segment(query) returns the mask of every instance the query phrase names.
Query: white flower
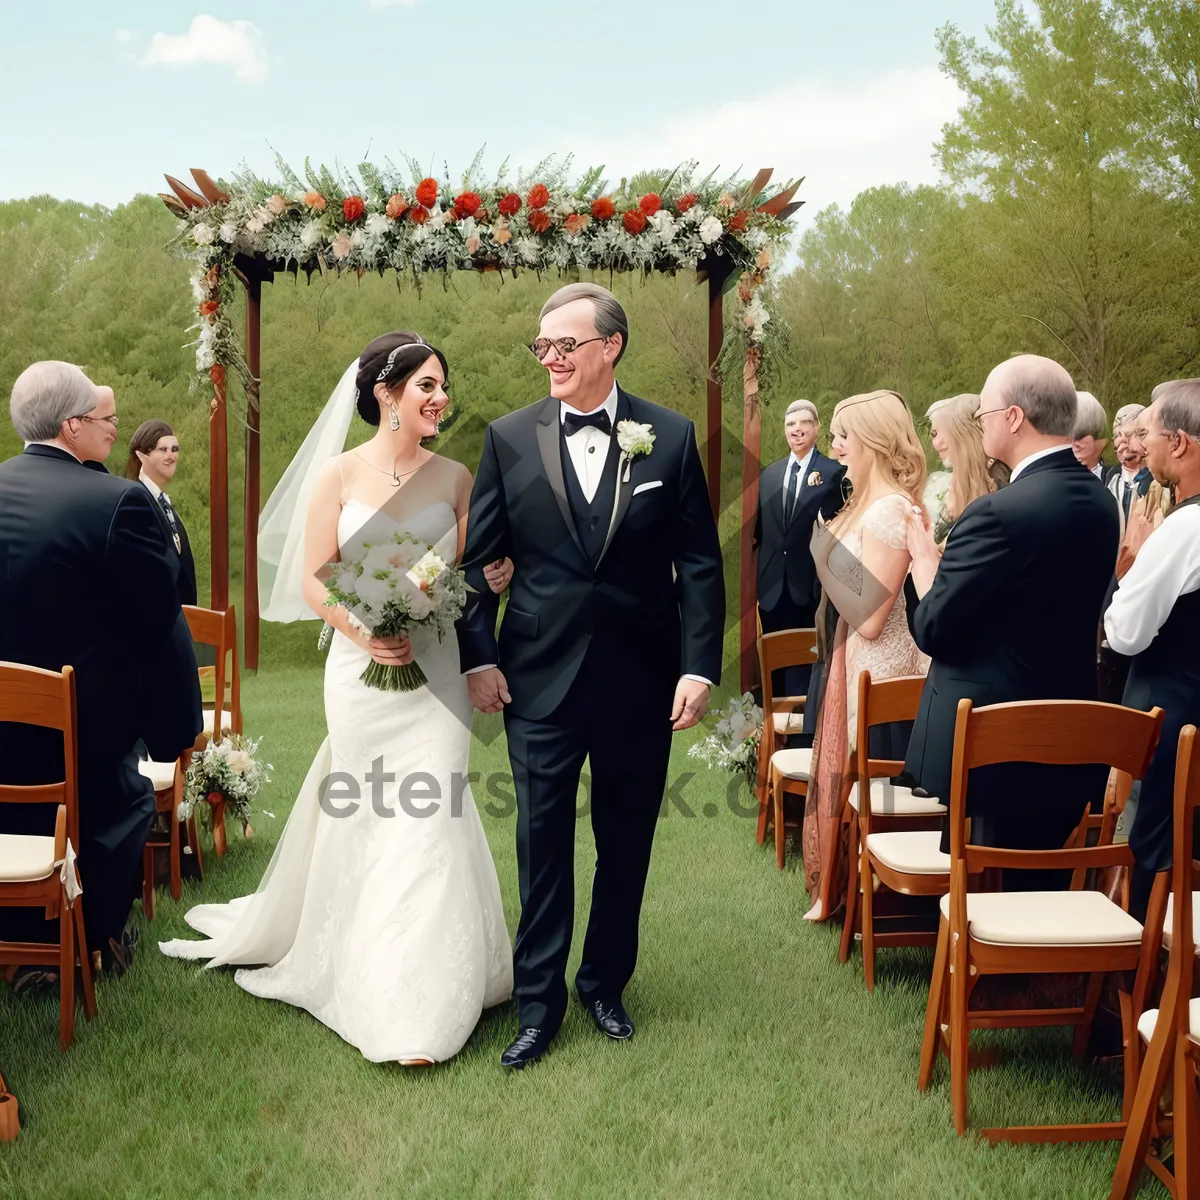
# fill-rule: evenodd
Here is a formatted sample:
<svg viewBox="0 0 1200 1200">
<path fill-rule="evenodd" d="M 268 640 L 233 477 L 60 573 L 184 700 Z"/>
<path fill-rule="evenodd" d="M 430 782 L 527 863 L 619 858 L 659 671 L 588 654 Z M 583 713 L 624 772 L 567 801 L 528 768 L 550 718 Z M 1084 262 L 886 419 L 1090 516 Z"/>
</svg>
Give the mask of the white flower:
<svg viewBox="0 0 1200 1200">
<path fill-rule="evenodd" d="M 760 343 L 765 335 L 764 327 L 770 321 L 770 315 L 763 305 L 761 299 L 756 295 L 746 307 L 744 311 L 743 322 L 745 326 L 751 333 L 752 340 Z"/>
<path fill-rule="evenodd" d="M 360 561 L 361 568 L 364 574 L 373 574 L 378 571 L 390 571 L 402 566 L 398 549 L 392 542 L 382 542 L 369 547 Z"/>
<path fill-rule="evenodd" d="M 649 218 L 649 223 L 651 227 L 664 243 L 668 243 L 674 238 L 677 228 L 675 220 L 670 211 L 664 208 L 660 210 Z"/>
<path fill-rule="evenodd" d="M 724 228 L 720 220 L 714 216 L 708 216 L 701 223 L 699 227 L 699 234 L 705 245 L 711 245 L 723 235 Z"/>
<path fill-rule="evenodd" d="M 445 212 L 440 206 L 436 206 L 430 211 L 430 215 L 426 223 L 427 228 L 433 230 L 441 230 L 445 224 Z"/>
<path fill-rule="evenodd" d="M 229 769 L 238 774 L 245 775 L 254 767 L 254 758 L 247 750 L 233 750 L 227 755 Z"/>
<path fill-rule="evenodd" d="M 323 239 L 323 229 L 319 221 L 310 221 L 305 225 L 300 234 L 300 241 L 302 246 L 307 249 L 312 249 Z"/>
<path fill-rule="evenodd" d="M 378 213 L 373 213 L 367 217 L 366 224 L 366 229 L 367 233 L 374 237 L 385 235 L 390 229 L 392 224 L 385 214 Z"/>
<path fill-rule="evenodd" d="M 514 243 L 514 247 L 518 254 L 530 265 L 536 265 L 540 257 L 540 246 L 530 237 L 520 237 Z"/>
<path fill-rule="evenodd" d="M 623 420 L 617 423 L 617 440 L 622 453 L 631 458 L 640 455 L 647 455 L 651 453 L 655 438 L 652 425 L 647 423 L 639 423 L 629 420 Z"/>
<path fill-rule="evenodd" d="M 199 275 L 194 275 L 190 280 L 194 298 L 198 301 L 202 301 L 205 297 L 204 289 Z"/>
<path fill-rule="evenodd" d="M 423 619 L 432 613 L 434 606 L 433 601 L 428 592 L 421 587 L 419 582 L 415 579 L 411 571 L 399 578 L 397 591 L 405 603 L 406 610 L 414 619 L 419 620 Z"/>
<path fill-rule="evenodd" d="M 350 242 L 353 247 L 358 248 L 364 244 L 367 236 L 363 229 L 359 228 L 354 230 L 350 238 Z"/>
<path fill-rule="evenodd" d="M 220 226 L 219 233 L 220 239 L 230 245 L 237 238 L 237 229 L 232 221 L 226 221 Z"/>
<path fill-rule="evenodd" d="M 373 609 L 378 609 L 384 606 L 394 593 L 394 584 L 390 576 L 384 579 L 377 579 L 372 574 L 364 573 L 357 582 L 356 593 L 363 605 Z"/>
<path fill-rule="evenodd" d="M 214 239 L 214 232 L 211 226 L 203 223 L 200 223 L 192 228 L 192 238 L 196 244 L 204 246 L 211 245 Z"/>
<path fill-rule="evenodd" d="M 730 718 L 730 732 L 734 743 L 739 743 L 753 736 L 757 730 L 757 723 L 747 716 L 740 713 Z"/>
</svg>

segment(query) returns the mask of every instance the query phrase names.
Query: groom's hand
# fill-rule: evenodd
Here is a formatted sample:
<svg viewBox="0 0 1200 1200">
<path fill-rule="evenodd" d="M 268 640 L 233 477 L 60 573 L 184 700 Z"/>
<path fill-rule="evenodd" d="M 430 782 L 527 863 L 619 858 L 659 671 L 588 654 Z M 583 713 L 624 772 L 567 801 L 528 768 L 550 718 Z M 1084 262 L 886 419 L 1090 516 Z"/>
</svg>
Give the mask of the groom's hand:
<svg viewBox="0 0 1200 1200">
<path fill-rule="evenodd" d="M 491 713 L 500 712 L 511 699 L 503 673 L 496 667 L 466 675 L 469 696 L 473 706 L 482 713 Z"/>
<path fill-rule="evenodd" d="M 684 730 L 696 725 L 704 715 L 707 710 L 709 698 L 709 685 L 700 681 L 684 677 L 680 679 L 677 685 L 671 717 L 673 731 Z"/>
</svg>

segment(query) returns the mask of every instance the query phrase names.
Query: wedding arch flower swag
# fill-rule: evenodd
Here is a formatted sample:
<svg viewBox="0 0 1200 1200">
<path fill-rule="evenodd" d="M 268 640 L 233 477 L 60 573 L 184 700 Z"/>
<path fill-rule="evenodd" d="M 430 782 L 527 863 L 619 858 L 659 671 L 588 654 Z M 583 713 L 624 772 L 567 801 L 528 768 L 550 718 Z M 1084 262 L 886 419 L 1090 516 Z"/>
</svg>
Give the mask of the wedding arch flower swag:
<svg viewBox="0 0 1200 1200">
<path fill-rule="evenodd" d="M 572 179 L 572 160 L 551 158 L 510 180 L 506 163 L 493 179 L 481 176 L 482 150 L 455 187 L 447 172 L 435 179 L 409 158 L 404 169 L 361 162 L 356 174 L 305 165 L 303 178 L 277 156 L 277 180 L 264 180 L 245 168 L 226 183 L 192 168 L 196 190 L 167 175 L 170 192 L 159 195 L 179 220 L 175 246 L 198 262 L 192 282 L 197 307 L 196 370 L 210 381 L 210 606 L 223 610 L 229 602 L 229 517 L 226 388 L 229 368 L 241 376 L 246 392 L 244 513 L 245 665 L 254 670 L 258 660 L 257 534 L 259 484 L 261 285 L 280 273 L 395 271 L 414 279 L 461 270 L 480 272 L 637 273 L 693 271 L 709 288 L 706 465 L 713 514 L 720 512 L 722 457 L 722 353 L 725 342 L 723 294 L 736 288 L 738 339 L 729 339 L 743 361 L 742 561 L 750 563 L 754 508 L 757 502 L 760 373 L 778 329 L 770 317 L 770 270 L 784 250 L 801 180 L 771 188 L 772 170 L 762 169 L 750 180 L 699 175 L 694 161 L 666 173 L 645 173 L 609 188 L 599 167 Z M 747 689 L 755 655 L 754 592 L 744 578 L 741 599 L 742 688 Z M 246 335 L 243 341 L 232 322 L 239 282 L 246 290 Z"/>
</svg>

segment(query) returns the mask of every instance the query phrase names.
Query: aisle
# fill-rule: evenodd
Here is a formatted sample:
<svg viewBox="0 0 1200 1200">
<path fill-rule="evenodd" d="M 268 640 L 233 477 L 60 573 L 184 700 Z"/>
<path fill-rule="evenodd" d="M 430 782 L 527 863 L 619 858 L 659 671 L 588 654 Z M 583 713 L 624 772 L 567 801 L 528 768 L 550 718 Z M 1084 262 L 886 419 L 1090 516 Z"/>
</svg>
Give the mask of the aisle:
<svg viewBox="0 0 1200 1200">
<path fill-rule="evenodd" d="M 639 1028 L 628 1046 L 603 1041 L 575 1004 L 549 1056 L 533 1070 L 509 1078 L 496 1062 L 515 1025 L 511 1008 L 490 1015 L 457 1061 L 426 1073 L 369 1064 L 302 1012 L 262 1002 L 241 992 L 226 975 L 157 956 L 152 941 L 186 933 L 181 914 L 202 892 L 189 888 L 178 907 L 160 892 L 158 916 L 128 979 L 99 989 L 100 1019 L 80 1026 L 68 1057 L 57 1050 L 55 1006 L 16 1002 L 0 988 L 0 1061 L 29 1118 L 19 1142 L 0 1148 L 0 1192 L 9 1197 L 179 1196 L 537 1197 L 879 1197 L 920 1200 L 950 1196 L 1076 1198 L 1107 1194 L 1116 1147 L 996 1148 L 953 1136 L 944 1066 L 929 1097 L 915 1086 L 928 954 L 882 951 L 878 991 L 868 997 L 856 965 L 838 966 L 835 932 L 803 924 L 805 897 L 796 871 L 776 872 L 771 851 L 754 844 L 752 817 L 730 812 L 722 780 L 687 758 L 680 741 L 672 777 L 699 771 L 676 792 L 691 816 L 676 804 L 661 823 L 645 909 L 641 965 L 626 999 Z M 261 736 L 276 772 L 254 842 L 232 834 L 230 853 L 209 873 L 202 899 L 223 899 L 254 888 L 323 730 L 316 662 L 245 680 L 246 729 Z M 1120 1107 L 1114 1076 L 1100 1071 L 1091 1083 L 1071 1066 L 1067 1034 L 1051 1030 L 1037 1059 L 1028 1034 L 998 1036 L 995 1044 L 1021 1048 L 1020 1063 L 972 1077 L 975 1123 L 1108 1118 Z M 518 909 L 503 737 L 477 740 L 471 768 L 485 777 L 476 794 L 498 864 L 511 929 Z M 591 859 L 590 830 L 580 823 L 578 913 L 585 914 Z"/>
</svg>

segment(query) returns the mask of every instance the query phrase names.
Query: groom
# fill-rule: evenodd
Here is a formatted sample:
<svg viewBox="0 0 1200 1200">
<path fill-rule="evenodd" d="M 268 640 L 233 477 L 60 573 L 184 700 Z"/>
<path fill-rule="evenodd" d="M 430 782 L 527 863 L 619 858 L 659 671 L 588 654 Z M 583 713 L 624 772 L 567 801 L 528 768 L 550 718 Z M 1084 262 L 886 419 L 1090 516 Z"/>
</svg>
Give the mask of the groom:
<svg viewBox="0 0 1200 1200">
<path fill-rule="evenodd" d="M 601 286 L 579 282 L 557 291 L 544 306 L 533 352 L 550 374 L 550 396 L 489 425 L 472 494 L 463 566 L 474 591 L 458 629 L 461 663 L 475 708 L 484 713 L 503 711 L 518 806 L 517 847 L 522 913 L 513 956 L 520 1034 L 502 1055 L 502 1064 L 518 1069 L 542 1056 L 563 1020 L 568 998 L 565 973 L 574 921 L 574 841 L 578 785 L 585 758 L 590 759 L 590 809 L 597 854 L 590 915 L 575 988 L 601 1033 L 620 1040 L 634 1033 L 621 996 L 635 969 L 640 909 L 671 750 L 671 732 L 695 726 L 706 710 L 710 686 L 719 682 L 724 620 L 722 557 L 691 421 L 668 409 L 630 395 L 617 386 L 613 374 L 629 343 L 627 316 L 613 295 Z M 498 640 L 495 630 L 499 599 L 484 582 L 483 567 L 507 555 L 516 565 Z"/>
</svg>

